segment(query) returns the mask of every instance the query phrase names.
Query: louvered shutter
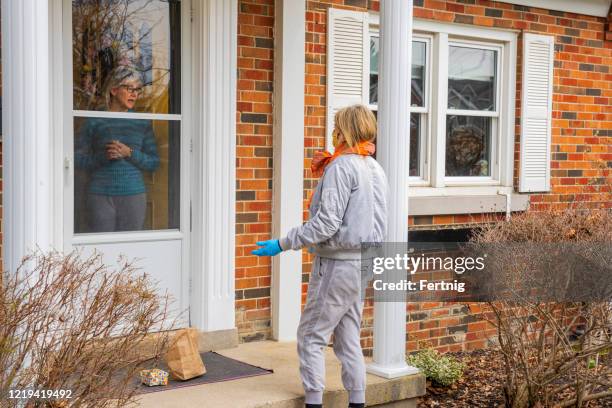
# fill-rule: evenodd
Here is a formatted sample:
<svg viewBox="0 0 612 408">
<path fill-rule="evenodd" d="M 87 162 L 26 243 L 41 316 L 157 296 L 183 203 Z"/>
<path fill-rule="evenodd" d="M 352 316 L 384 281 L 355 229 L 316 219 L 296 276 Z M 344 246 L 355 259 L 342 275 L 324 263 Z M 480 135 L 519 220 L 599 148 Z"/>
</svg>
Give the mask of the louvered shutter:
<svg viewBox="0 0 612 408">
<path fill-rule="evenodd" d="M 554 37 L 550 36 L 525 33 L 523 39 L 523 62 L 521 105 L 520 171 L 519 184 L 519 192 L 541 192 L 550 190 L 551 120 L 554 53 Z"/>
<path fill-rule="evenodd" d="M 368 13 L 328 8 L 327 35 L 327 103 L 326 144 L 328 149 L 332 152 L 331 136 L 334 126 L 334 115 L 340 108 L 359 103 L 367 104 L 369 81 L 369 42 L 368 19 Z"/>
</svg>

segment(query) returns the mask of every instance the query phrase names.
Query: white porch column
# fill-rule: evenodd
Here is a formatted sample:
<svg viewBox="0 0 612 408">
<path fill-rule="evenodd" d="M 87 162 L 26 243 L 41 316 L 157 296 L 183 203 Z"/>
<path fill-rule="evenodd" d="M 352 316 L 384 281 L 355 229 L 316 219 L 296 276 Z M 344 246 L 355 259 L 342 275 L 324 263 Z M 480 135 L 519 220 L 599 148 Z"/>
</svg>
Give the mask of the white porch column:
<svg viewBox="0 0 612 408">
<path fill-rule="evenodd" d="M 194 95 L 198 96 L 193 112 L 196 124 L 193 138 L 194 164 L 194 194 L 192 200 L 192 228 L 193 234 L 192 249 L 191 306 L 190 315 L 191 325 L 203 331 L 235 330 L 235 276 L 234 269 L 235 247 L 235 234 L 236 94 L 237 28 L 237 0 L 196 0 L 193 5 L 195 10 L 193 43 L 194 55 Z"/>
<path fill-rule="evenodd" d="M 53 147 L 50 120 L 50 100 L 49 17 L 48 0 L 22 0 L 18 1 L 2 1 L 2 56 L 3 108 L 2 112 L 4 209 L 2 218 L 4 231 L 3 248 L 4 269 L 15 271 L 23 256 L 37 247 L 46 251 L 52 244 L 52 216 L 53 204 L 51 189 L 53 170 L 51 164 Z"/>
<path fill-rule="evenodd" d="M 275 2 L 275 46 L 274 87 L 274 130 L 273 143 L 274 157 L 273 190 L 272 236 L 279 238 L 285 235 L 290 228 L 302 224 L 304 132 L 305 20 L 305 0 L 281 0 Z M 301 310 L 302 251 L 287 251 L 273 258 L 271 293 L 273 338 L 283 341 L 295 339 Z"/>
<path fill-rule="evenodd" d="M 377 158 L 385 170 L 390 185 L 389 205 L 388 242 L 407 242 L 408 234 L 408 193 L 410 116 L 409 111 L 410 101 L 412 22 L 413 0 L 382 0 L 380 15 L 380 50 L 378 123 L 379 129 L 377 147 Z M 397 377 L 418 372 L 416 368 L 408 366 L 405 361 L 406 329 L 406 302 L 378 302 L 374 304 L 373 362 L 368 367 L 368 372 L 387 378 Z"/>
</svg>

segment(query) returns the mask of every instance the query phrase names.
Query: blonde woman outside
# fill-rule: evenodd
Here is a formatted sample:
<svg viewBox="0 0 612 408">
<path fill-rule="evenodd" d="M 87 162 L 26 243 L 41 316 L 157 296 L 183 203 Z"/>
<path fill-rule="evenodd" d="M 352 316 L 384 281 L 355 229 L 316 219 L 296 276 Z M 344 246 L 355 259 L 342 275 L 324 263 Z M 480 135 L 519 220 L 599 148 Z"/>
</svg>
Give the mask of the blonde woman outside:
<svg viewBox="0 0 612 408">
<path fill-rule="evenodd" d="M 146 209 L 146 190 L 143 177 L 143 171 L 154 171 L 159 167 L 160 161 L 151 121 L 139 119 L 97 118 L 87 118 L 80 131 L 75 151 L 75 162 L 77 167 L 88 172 L 89 176 L 86 201 L 89 228 L 90 232 L 136 231 L 144 229 Z M 112 71 L 104 94 L 107 110 L 114 112 L 132 112 L 142 89 L 142 82 L 138 73 L 128 67 L 119 67 Z"/>
<path fill-rule="evenodd" d="M 363 105 L 355 105 L 336 112 L 333 135 L 334 155 L 327 152 L 317 152 L 312 163 L 313 175 L 322 177 L 313 193 L 309 207 L 310 219 L 304 224 L 290 230 L 286 237 L 256 243 L 261 247 L 252 253 L 261 256 L 274 256 L 284 250 L 297 250 L 308 246 L 315 255 L 308 289 L 306 305 L 302 313 L 297 334 L 301 377 L 305 392 L 306 408 L 322 407 L 325 373 L 324 350 L 334 333 L 334 351 L 342 365 L 342 381 L 349 394 L 349 407 L 363 407 L 365 403 L 366 375 L 365 363 L 360 342 L 360 328 L 365 287 L 372 276 L 370 267 L 361 262 L 361 242 L 383 242 L 387 229 L 387 181 L 383 169 L 372 156 L 375 150 L 376 120 L 372 112 Z"/>
</svg>

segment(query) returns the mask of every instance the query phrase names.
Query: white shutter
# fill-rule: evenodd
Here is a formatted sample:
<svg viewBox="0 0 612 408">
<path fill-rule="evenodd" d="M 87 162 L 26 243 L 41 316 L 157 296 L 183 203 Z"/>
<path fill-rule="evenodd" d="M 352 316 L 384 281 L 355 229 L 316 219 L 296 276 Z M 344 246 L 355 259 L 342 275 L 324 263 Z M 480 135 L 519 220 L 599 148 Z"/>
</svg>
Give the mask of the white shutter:
<svg viewBox="0 0 612 408">
<path fill-rule="evenodd" d="M 521 108 L 520 167 L 519 192 L 538 192 L 550 190 L 551 123 L 554 52 L 554 37 L 550 36 L 524 33 L 523 42 L 523 61 Z"/>
<path fill-rule="evenodd" d="M 331 135 L 334 127 L 334 115 L 340 108 L 359 103 L 368 104 L 369 74 L 369 38 L 368 13 L 329 8 L 327 26 L 327 102 L 326 145 L 328 150 L 332 151 Z"/>
</svg>

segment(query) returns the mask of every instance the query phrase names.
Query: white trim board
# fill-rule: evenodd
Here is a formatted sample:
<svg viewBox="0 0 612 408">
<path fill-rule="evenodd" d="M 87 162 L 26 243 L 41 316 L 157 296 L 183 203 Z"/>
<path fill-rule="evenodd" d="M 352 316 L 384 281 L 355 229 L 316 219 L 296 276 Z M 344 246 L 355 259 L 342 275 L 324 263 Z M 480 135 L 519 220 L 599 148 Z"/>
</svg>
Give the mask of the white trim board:
<svg viewBox="0 0 612 408">
<path fill-rule="evenodd" d="M 557 11 L 570 12 L 582 15 L 588 15 L 600 17 L 607 17 L 611 2 L 610 0 L 584 0 L 580 1 L 570 0 L 505 0 L 502 2 L 530 7 Z M 430 20 L 425 20 L 414 18 L 414 30 L 420 30 L 420 26 L 424 21 L 436 23 Z M 370 20 L 372 24 L 378 24 L 378 13 L 370 12 Z M 459 27 L 469 26 L 470 25 L 456 24 Z M 375 16 L 374 20 L 371 18 Z"/>
<path fill-rule="evenodd" d="M 75 246 L 99 244 L 116 243 L 141 242 L 167 241 L 172 240 L 182 240 L 184 234 L 177 230 L 160 230 L 156 231 L 136 232 L 119 232 L 111 234 L 106 233 L 76 234 L 72 241 Z"/>
<path fill-rule="evenodd" d="M 503 194 L 493 194 L 489 195 L 470 195 L 417 197 L 410 197 L 410 216 L 435 215 L 449 215 L 458 214 L 481 213 L 507 212 L 507 197 Z M 516 194 L 512 194 L 510 202 L 510 211 L 523 211 L 527 209 L 529 205 L 529 195 Z"/>
<path fill-rule="evenodd" d="M 49 2 L 44 0 L 29 1 L 5 1 L 1 2 L 2 14 L 2 63 L 3 103 L 6 108 L 2 111 L 4 140 L 3 147 L 4 172 L 3 177 L 4 189 L 3 228 L 4 236 L 3 255 L 4 269 L 14 273 L 21 263 L 22 257 L 36 249 L 46 250 L 55 246 L 54 213 L 56 207 L 53 201 L 53 160 L 56 152 L 52 137 L 52 105 L 50 97 L 51 83 L 51 56 L 49 40 L 51 19 L 49 13 Z"/>
<path fill-rule="evenodd" d="M 274 95 L 274 100 L 273 169 L 272 236 L 278 238 L 285 236 L 291 228 L 303 224 L 303 207 L 304 100 L 305 62 L 303 57 L 305 44 L 305 2 L 301 0 L 280 0 L 275 2 Z M 283 341 L 295 340 L 301 311 L 302 259 L 302 251 L 286 251 L 283 255 L 272 258 L 271 311 L 273 339 Z"/>
<path fill-rule="evenodd" d="M 432 32 L 445 33 L 452 36 L 471 37 L 479 40 L 486 39 L 490 41 L 508 42 L 515 39 L 520 30 L 494 27 L 482 27 L 465 24 L 453 23 L 414 18 L 413 23 L 413 31 L 418 32 Z M 371 26 L 378 27 L 380 23 L 379 13 L 369 12 L 369 22 Z"/>
<path fill-rule="evenodd" d="M 194 100 L 193 106 L 194 130 L 192 170 L 192 233 L 190 315 L 190 324 L 202 331 L 230 330 L 235 328 L 235 280 L 234 261 L 235 257 L 236 117 L 236 104 L 237 28 L 238 0 L 194 0 L 192 51 L 193 68 L 192 73 Z"/>
<path fill-rule="evenodd" d="M 181 114 L 152 113 L 138 112 L 122 112 L 100 111 L 72 110 L 73 116 L 78 117 L 105 118 L 134 119 L 156 120 L 179 121 L 183 118 Z"/>
<path fill-rule="evenodd" d="M 513 4 L 552 10 L 571 12 L 578 14 L 602 17 L 606 17 L 608 13 L 611 4 L 610 0 L 583 0 L 579 1 L 573 0 L 504 0 L 504 2 Z"/>
</svg>

